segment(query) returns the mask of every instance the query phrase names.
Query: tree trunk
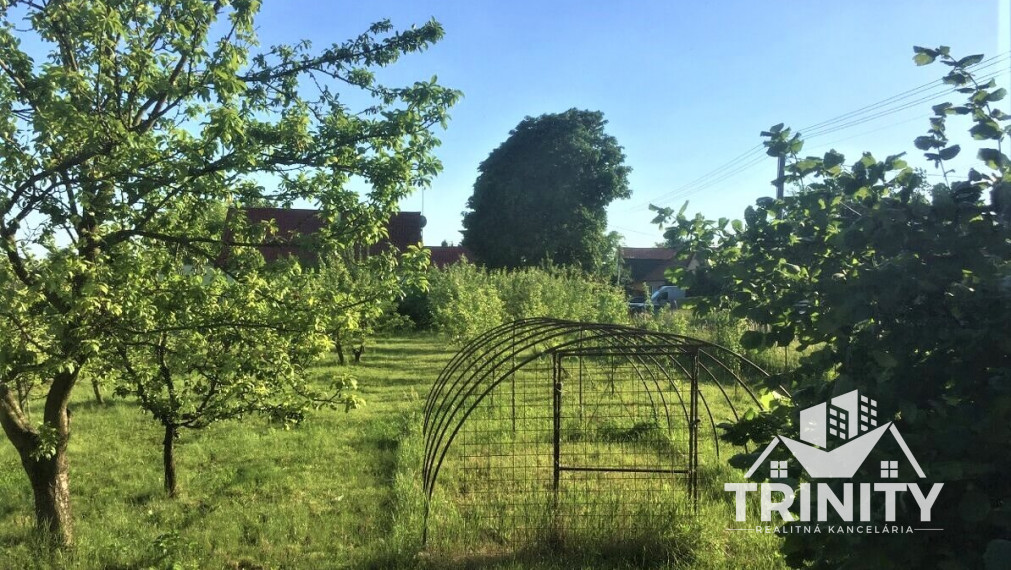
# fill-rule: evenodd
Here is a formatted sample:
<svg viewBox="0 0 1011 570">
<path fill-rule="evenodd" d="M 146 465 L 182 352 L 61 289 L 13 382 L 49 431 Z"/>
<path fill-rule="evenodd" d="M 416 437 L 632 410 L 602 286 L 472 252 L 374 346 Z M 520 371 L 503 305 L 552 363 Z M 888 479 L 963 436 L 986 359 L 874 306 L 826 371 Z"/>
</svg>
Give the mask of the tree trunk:
<svg viewBox="0 0 1011 570">
<path fill-rule="evenodd" d="M 0 425 L 18 452 L 25 471 L 33 490 L 37 528 L 55 547 L 70 546 L 73 541 L 73 531 L 69 484 L 69 462 L 67 454 L 67 447 L 70 435 L 70 418 L 66 407 L 70 392 L 78 376 L 75 371 L 60 373 L 55 377 L 48 393 L 44 413 L 44 424 L 55 431 L 55 445 L 48 457 L 41 453 L 42 435 L 29 422 L 13 393 L 0 384 Z"/>
<path fill-rule="evenodd" d="M 363 342 L 359 347 L 355 348 L 353 346 L 352 350 L 355 364 L 360 363 L 360 360 L 365 350 L 365 346 Z"/>
<path fill-rule="evenodd" d="M 174 442 L 176 438 L 177 428 L 174 424 L 165 424 L 165 435 L 163 443 L 164 485 L 167 493 L 169 497 L 176 497 L 177 491 L 177 486 L 176 471 L 174 457 Z"/>
<path fill-rule="evenodd" d="M 69 464 L 65 446 L 58 446 L 56 454 L 50 458 L 37 461 L 29 457 L 22 456 L 22 461 L 32 485 L 35 504 L 36 526 L 39 531 L 58 546 L 70 546 L 73 541 L 73 531 L 69 484 Z"/>
<path fill-rule="evenodd" d="M 104 405 L 104 399 L 101 391 L 101 387 L 97 377 L 92 379 L 92 385 L 96 403 L 100 405 Z"/>
<path fill-rule="evenodd" d="M 335 349 L 338 357 L 338 361 L 339 365 L 345 365 L 346 361 L 345 362 L 345 357 L 342 346 L 338 341 L 335 345 Z"/>
</svg>

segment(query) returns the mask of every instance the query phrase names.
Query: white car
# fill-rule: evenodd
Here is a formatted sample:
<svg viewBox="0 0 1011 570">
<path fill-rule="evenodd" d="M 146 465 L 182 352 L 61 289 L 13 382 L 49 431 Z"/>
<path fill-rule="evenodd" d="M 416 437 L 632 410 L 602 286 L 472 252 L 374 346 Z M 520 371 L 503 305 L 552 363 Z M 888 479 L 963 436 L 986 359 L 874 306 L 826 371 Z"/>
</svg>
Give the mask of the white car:
<svg viewBox="0 0 1011 570">
<path fill-rule="evenodd" d="M 649 304 L 655 312 L 666 306 L 676 309 L 679 304 L 678 302 L 687 296 L 684 290 L 675 286 L 663 286 L 658 289 L 651 295 Z M 629 308 L 632 313 L 639 313 L 646 310 L 647 303 L 638 299 L 629 302 Z"/>
<path fill-rule="evenodd" d="M 661 287 L 654 292 L 650 299 L 655 311 L 668 305 L 673 308 L 678 308 L 678 301 L 683 300 L 686 296 L 685 291 L 679 287 L 671 285 Z"/>
</svg>

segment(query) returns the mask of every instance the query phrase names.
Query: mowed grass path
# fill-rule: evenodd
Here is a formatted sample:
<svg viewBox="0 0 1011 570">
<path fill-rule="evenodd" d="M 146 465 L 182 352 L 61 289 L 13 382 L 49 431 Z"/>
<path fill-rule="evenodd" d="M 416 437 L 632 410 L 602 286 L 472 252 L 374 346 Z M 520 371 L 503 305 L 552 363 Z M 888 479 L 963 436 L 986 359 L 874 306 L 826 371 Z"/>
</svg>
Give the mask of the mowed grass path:
<svg viewBox="0 0 1011 570">
<path fill-rule="evenodd" d="M 360 364 L 341 367 L 329 361 L 314 372 L 320 379 L 349 372 L 357 377 L 365 406 L 349 413 L 327 410 L 312 413 L 302 425 L 288 431 L 259 417 L 218 424 L 199 432 L 184 432 L 176 450 L 181 496 L 168 500 L 162 486 L 160 426 L 131 402 L 112 397 L 104 407 L 93 404 L 89 387 L 80 385 L 72 408 L 74 433 L 70 450 L 73 503 L 78 545 L 71 551 L 51 554 L 34 539 L 31 492 L 14 449 L 5 441 L 0 444 L 0 570 L 28 568 L 318 568 L 471 567 L 550 568 L 634 566 L 640 563 L 622 553 L 597 563 L 580 552 L 537 552 L 501 557 L 469 552 L 466 543 L 438 552 L 419 552 L 422 511 L 418 477 L 421 444 L 420 416 L 429 387 L 456 350 L 446 340 L 430 335 L 409 335 L 373 341 Z M 722 510 L 710 520 L 688 524 L 667 561 L 653 559 L 650 565 L 720 568 L 781 566 L 773 537 L 737 533 L 723 537 L 728 520 Z M 673 554 L 691 549 L 690 557 Z"/>
</svg>

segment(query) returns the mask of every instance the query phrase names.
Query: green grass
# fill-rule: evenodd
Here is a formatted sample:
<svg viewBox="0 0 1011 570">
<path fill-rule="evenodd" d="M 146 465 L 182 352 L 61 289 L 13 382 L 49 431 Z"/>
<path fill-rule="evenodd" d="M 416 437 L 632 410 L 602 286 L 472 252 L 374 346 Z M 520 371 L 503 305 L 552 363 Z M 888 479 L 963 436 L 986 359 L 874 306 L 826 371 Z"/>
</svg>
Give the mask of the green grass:
<svg viewBox="0 0 1011 570">
<path fill-rule="evenodd" d="M 311 415 L 303 425 L 288 431 L 259 418 L 219 424 L 200 432 L 185 432 L 177 449 L 181 496 L 172 501 L 162 493 L 160 427 L 132 403 L 114 398 L 104 407 L 90 403 L 90 391 L 80 386 L 73 407 L 74 433 L 70 449 L 71 477 L 77 544 L 72 551 L 51 553 L 35 540 L 30 489 L 11 445 L 0 444 L 0 568 L 324 568 L 461 567 L 545 568 L 648 566 L 715 568 L 736 567 L 781 568 L 774 537 L 725 531 L 734 516 L 721 481 L 737 476 L 725 468 L 708 474 L 699 517 L 683 511 L 683 505 L 660 505 L 676 519 L 656 542 L 619 539 L 592 542 L 573 537 L 560 542 L 533 541 L 519 548 L 472 548 L 464 533 L 444 533 L 449 526 L 434 527 L 431 545 L 424 549 L 419 541 L 424 507 L 419 477 L 422 449 L 420 414 L 428 388 L 454 350 L 441 338 L 417 335 L 377 340 L 360 364 L 347 368 L 357 376 L 365 407 L 347 414 L 324 410 Z M 621 440 L 641 438 L 642 427 L 631 426 L 631 431 L 614 430 L 610 436 Z M 453 517 L 453 508 L 432 511 L 440 524 Z M 316 372 L 321 375 L 343 372 L 331 362 Z"/>
</svg>

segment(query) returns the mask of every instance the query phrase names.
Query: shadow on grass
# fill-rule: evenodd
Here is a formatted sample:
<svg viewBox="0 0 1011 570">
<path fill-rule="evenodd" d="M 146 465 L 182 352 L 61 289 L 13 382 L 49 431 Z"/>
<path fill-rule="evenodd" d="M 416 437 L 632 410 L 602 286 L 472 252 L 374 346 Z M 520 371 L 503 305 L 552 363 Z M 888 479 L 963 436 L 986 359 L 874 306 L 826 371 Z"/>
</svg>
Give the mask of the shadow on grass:
<svg viewBox="0 0 1011 570">
<path fill-rule="evenodd" d="M 655 539 L 639 538 L 626 540 L 617 540 L 603 543 L 549 541 L 538 543 L 516 550 L 490 550 L 454 555 L 430 552 L 422 552 L 412 561 L 390 559 L 376 560 L 368 567 L 375 568 L 401 567 L 411 564 L 427 568 L 471 569 L 488 568 L 555 568 L 559 569 L 578 568 L 647 568 L 690 567 L 694 559 L 690 550 L 686 552 L 673 548 L 671 542 Z"/>
<path fill-rule="evenodd" d="M 443 355 L 433 352 L 431 344 L 419 342 L 417 343 L 403 342 L 395 345 L 388 345 L 368 346 L 363 356 L 363 363 L 370 354 L 373 358 L 392 357 L 399 359 L 405 356 L 415 356 L 424 357 L 425 360 L 433 360 Z M 447 349 L 445 358 L 448 360 L 457 350 L 452 349 Z"/>
</svg>

